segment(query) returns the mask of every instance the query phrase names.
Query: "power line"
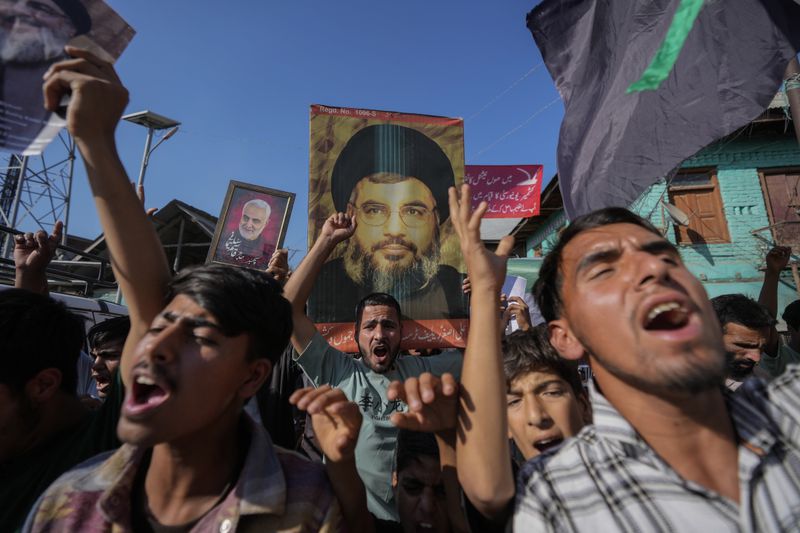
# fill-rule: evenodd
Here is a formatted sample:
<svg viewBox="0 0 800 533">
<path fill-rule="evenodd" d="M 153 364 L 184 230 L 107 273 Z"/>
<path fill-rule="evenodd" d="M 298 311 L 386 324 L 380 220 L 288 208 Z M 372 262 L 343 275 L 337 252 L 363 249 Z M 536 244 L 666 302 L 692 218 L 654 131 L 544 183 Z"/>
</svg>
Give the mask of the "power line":
<svg viewBox="0 0 800 533">
<path fill-rule="evenodd" d="M 498 144 L 528 124 L 537 116 L 556 103 L 560 101 L 560 97 L 557 97 L 539 109 L 519 125 L 513 128 L 499 138 L 476 153 L 474 157 L 478 157 Z"/>
<path fill-rule="evenodd" d="M 479 115 L 484 111 L 491 106 L 519 84 L 535 72 L 538 68 L 542 66 L 543 62 L 539 62 L 539 63 L 526 72 L 524 75 L 494 97 L 480 109 L 466 119 L 467 121 L 471 120 Z"/>
</svg>

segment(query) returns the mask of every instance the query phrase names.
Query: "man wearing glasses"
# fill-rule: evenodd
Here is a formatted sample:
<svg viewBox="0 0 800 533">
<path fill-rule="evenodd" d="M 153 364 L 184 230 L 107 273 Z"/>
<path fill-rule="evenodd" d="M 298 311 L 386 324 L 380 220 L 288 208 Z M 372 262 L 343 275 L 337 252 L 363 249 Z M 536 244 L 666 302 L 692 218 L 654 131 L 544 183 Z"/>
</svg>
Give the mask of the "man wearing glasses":
<svg viewBox="0 0 800 533">
<path fill-rule="evenodd" d="M 398 301 L 406 317 L 417 319 L 441 319 L 467 317 L 467 303 L 460 287 L 464 277 L 451 266 L 441 264 L 440 226 L 449 216 L 447 188 L 454 185 L 453 168 L 447 156 L 435 141 L 415 129 L 392 124 L 367 126 L 352 136 L 338 157 L 331 174 L 331 188 L 335 209 L 355 219 L 355 229 L 342 255 L 325 263 L 313 290 L 309 304 L 309 314 L 317 322 L 348 322 L 352 320 L 352 311 L 361 298 L 373 292 L 389 293 Z"/>
</svg>

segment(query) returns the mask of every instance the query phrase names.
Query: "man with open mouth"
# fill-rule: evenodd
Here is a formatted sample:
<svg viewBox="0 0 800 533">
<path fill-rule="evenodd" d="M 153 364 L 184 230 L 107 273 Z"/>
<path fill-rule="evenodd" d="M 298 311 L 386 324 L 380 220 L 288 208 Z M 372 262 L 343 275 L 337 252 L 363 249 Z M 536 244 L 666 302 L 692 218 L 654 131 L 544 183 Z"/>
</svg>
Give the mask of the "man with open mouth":
<svg viewBox="0 0 800 533">
<path fill-rule="evenodd" d="M 448 372 L 459 378 L 462 357 L 456 351 L 429 357 L 399 356 L 402 335 L 401 308 L 394 296 L 384 293 L 372 293 L 361 299 L 355 309 L 355 336 L 361 357 L 356 359 L 337 350 L 329 345 L 305 312 L 304 307 L 326 260 L 337 244 L 351 237 L 356 229 L 357 219 L 345 213 L 337 213 L 327 219 L 316 242 L 285 285 L 285 293 L 292 305 L 294 326 L 291 341 L 298 354 L 297 361 L 316 386 L 327 384 L 342 390 L 349 400 L 358 403 L 363 415 L 363 424 L 355 451 L 357 467 L 366 487 L 369 511 L 379 519 L 397 521 L 398 517 L 391 483 L 392 461 L 398 430 L 390 421 L 391 414 L 407 411 L 405 403 L 399 400 L 389 400 L 387 390 L 392 381 L 403 380 L 428 372 L 438 376 Z"/>
<path fill-rule="evenodd" d="M 89 353 L 93 360 L 91 375 L 96 384 L 98 397 L 102 400 L 106 399 L 116 378 L 125 341 L 130 329 L 130 319 L 126 316 L 110 318 L 95 325 L 87 333 Z"/>
<path fill-rule="evenodd" d="M 800 369 L 794 366 L 768 385 L 758 379 L 748 380 L 733 394 L 723 387 L 728 368 L 720 325 L 701 283 L 686 268 L 677 249 L 649 222 L 623 208 L 607 208 L 573 219 L 543 263 L 534 290 L 537 303 L 547 321 L 552 344 L 564 358 L 576 360 L 588 354 L 595 378 L 588 383 L 594 421 L 554 454 L 545 454 L 526 464 L 520 475 L 522 494 L 518 494 L 513 526 L 520 531 L 776 531 L 796 528 L 800 486 L 800 401 Z"/>
<path fill-rule="evenodd" d="M 255 531 L 333 531 L 342 527 L 339 506 L 322 467 L 274 446 L 265 430 L 242 411 L 244 404 L 262 386 L 287 343 L 292 330 L 291 309 L 278 284 L 266 273 L 214 264 L 183 270 L 172 279 L 161 244 L 129 182 L 115 149 L 114 132 L 129 98 L 112 66 L 87 51 L 66 47 L 72 59 L 54 65 L 45 75 L 44 93 L 47 107 L 54 110 L 65 92 L 72 92 L 67 114 L 68 127 L 86 163 L 87 173 L 122 292 L 129 306 L 131 329 L 123 350 L 120 371 L 127 387 L 117 434 L 124 443 L 114 454 L 98 456 L 62 476 L 50 487 L 30 513 L 25 530 L 38 531 Z"/>
</svg>

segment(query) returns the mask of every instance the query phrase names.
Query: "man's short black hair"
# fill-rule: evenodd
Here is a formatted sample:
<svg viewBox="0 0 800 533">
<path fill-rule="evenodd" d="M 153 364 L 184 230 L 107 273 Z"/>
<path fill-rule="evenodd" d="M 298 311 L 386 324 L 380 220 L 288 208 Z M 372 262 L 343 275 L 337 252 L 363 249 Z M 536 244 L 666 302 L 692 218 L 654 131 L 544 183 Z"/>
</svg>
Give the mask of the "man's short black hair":
<svg viewBox="0 0 800 533">
<path fill-rule="evenodd" d="M 562 358 L 551 344 L 549 330 L 546 324 L 540 324 L 527 331 L 518 330 L 505 337 L 502 342 L 503 364 L 507 387 L 516 379 L 532 372 L 550 372 L 559 376 L 571 386 L 576 397 L 585 393 L 576 362 Z"/>
<path fill-rule="evenodd" d="M 608 207 L 587 214 L 577 218 L 562 231 L 554 248 L 547 254 L 542 263 L 537 280 L 532 291 L 538 306 L 545 320 L 549 322 L 560 317 L 563 310 L 563 302 L 561 296 L 562 283 L 561 266 L 563 250 L 570 241 L 582 232 L 607 225 L 623 223 L 637 225 L 658 236 L 663 238 L 661 232 L 648 221 L 624 208 L 616 207 Z"/>
<path fill-rule="evenodd" d="M 731 323 L 738 324 L 751 329 L 759 329 L 774 326 L 776 321 L 770 314 L 767 309 L 757 302 L 750 298 L 742 294 L 725 294 L 711 299 L 711 304 L 724 331 L 727 325 Z"/>
<path fill-rule="evenodd" d="M 77 361 L 84 342 L 84 327 L 82 319 L 69 311 L 64 304 L 46 296 L 21 289 L 0 290 L 0 382 L 10 387 L 15 394 L 21 393 L 27 382 L 43 370 L 50 368 L 58 369 L 61 374 L 60 390 L 75 396 L 77 383 Z"/>
<path fill-rule="evenodd" d="M 782 317 L 789 327 L 795 330 L 800 330 L 800 300 L 795 300 L 786 307 L 782 315 Z"/>
<path fill-rule="evenodd" d="M 230 337 L 245 333 L 250 337 L 248 359 L 266 358 L 275 364 L 287 345 L 293 328 L 291 305 L 282 295 L 282 288 L 271 276 L 264 272 L 216 264 L 187 267 L 177 274 L 170 283 L 166 299 L 167 303 L 178 295 L 186 295 L 214 316 L 223 334 Z"/>
<path fill-rule="evenodd" d="M 124 342 L 126 339 L 130 330 L 130 318 L 127 316 L 119 316 L 98 323 L 91 327 L 87 334 L 88 345 L 90 350 L 95 349 L 98 345 L 102 345 L 114 342 Z"/>
<path fill-rule="evenodd" d="M 335 209 L 341 212 L 345 212 L 353 190 L 359 181 L 368 176 L 380 173 L 388 173 L 417 178 L 429 188 L 435 201 L 440 223 L 449 218 L 448 188 L 455 185 L 453 168 L 450 160 L 437 142 L 416 129 L 395 124 L 378 124 L 365 127 L 354 134 L 349 140 L 338 156 L 331 174 L 331 188 Z"/>
<path fill-rule="evenodd" d="M 428 456 L 438 461 L 440 457 L 438 446 L 433 433 L 411 431 L 402 428 L 398 433 L 395 454 L 394 471 L 398 476 L 410 463 L 414 461 L 420 456 Z"/>
<path fill-rule="evenodd" d="M 387 306 L 395 309 L 398 317 L 398 321 L 401 320 L 401 309 L 399 304 L 394 297 L 386 293 L 371 293 L 360 300 L 356 307 L 355 328 L 356 340 L 360 329 L 364 308 L 368 306 Z"/>
</svg>

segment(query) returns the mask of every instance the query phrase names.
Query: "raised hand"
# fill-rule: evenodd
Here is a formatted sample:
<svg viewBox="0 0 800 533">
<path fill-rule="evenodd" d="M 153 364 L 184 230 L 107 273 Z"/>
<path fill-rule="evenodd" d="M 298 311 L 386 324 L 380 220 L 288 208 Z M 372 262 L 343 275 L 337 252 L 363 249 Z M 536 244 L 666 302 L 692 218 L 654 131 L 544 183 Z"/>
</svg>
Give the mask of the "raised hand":
<svg viewBox="0 0 800 533">
<path fill-rule="evenodd" d="M 14 238 L 15 245 L 14 250 L 14 257 L 15 267 L 17 270 L 43 272 L 52 260 L 56 249 L 61 240 L 63 229 L 63 222 L 57 221 L 53 229 L 53 232 L 48 236 L 44 231 L 40 230 L 35 233 L 28 233 L 16 235 Z"/>
<path fill-rule="evenodd" d="M 347 400 L 343 392 L 328 385 L 324 385 L 317 388 L 308 387 L 295 391 L 289 398 L 290 403 L 311 414 L 312 426 L 320 446 L 328 461 L 335 462 L 350 461 L 354 460 L 354 453 L 362 421 L 362 416 L 357 405 Z"/>
<path fill-rule="evenodd" d="M 102 60 L 90 52 L 69 45 L 64 49 L 72 58 L 52 64 L 45 74 L 43 88 L 45 108 L 51 111 L 57 110 L 64 95 L 72 94 L 67 111 L 67 127 L 70 133 L 78 142 L 96 140 L 113 141 L 113 134 L 129 99 L 128 94 L 110 63 Z"/>
<path fill-rule="evenodd" d="M 496 292 L 500 291 L 505 280 L 508 255 L 513 247 L 514 241 L 513 236 L 506 236 L 500 241 L 495 252 L 489 251 L 480 239 L 480 225 L 481 219 L 488 207 L 487 202 L 482 202 L 473 213 L 471 206 L 471 188 L 467 185 L 462 185 L 460 191 L 453 187 L 449 188 L 449 202 L 452 224 L 459 238 L 460 244 L 470 279 L 471 289 L 473 293 L 479 288 L 485 288 Z"/>
<path fill-rule="evenodd" d="M 321 232 L 320 237 L 328 239 L 334 245 L 336 245 L 352 236 L 356 227 L 356 221 L 355 217 L 344 213 L 335 213 L 326 220 Z"/>
<path fill-rule="evenodd" d="M 508 324 L 512 317 L 515 318 L 520 330 L 527 331 L 531 328 L 531 322 L 529 308 L 523 299 L 518 296 L 513 296 L 508 299 L 508 306 L 504 312 L 503 319 L 504 326 Z"/>
<path fill-rule="evenodd" d="M 766 265 L 767 271 L 774 273 L 780 273 L 788 264 L 791 253 L 791 248 L 784 246 L 774 246 L 768 253 L 766 257 Z"/>
<path fill-rule="evenodd" d="M 159 208 L 154 207 L 152 208 L 146 208 L 145 199 L 145 189 L 143 184 L 139 184 L 137 185 L 133 182 L 130 184 L 135 188 L 137 196 L 146 212 L 148 217 L 153 217 Z"/>
<path fill-rule="evenodd" d="M 458 384 L 451 374 L 445 373 L 439 378 L 429 373 L 423 373 L 417 378 L 409 378 L 403 382 L 399 381 L 392 382 L 387 391 L 388 400 L 402 400 L 409 407 L 407 412 L 393 414 L 390 419 L 395 426 L 408 430 L 438 433 L 455 429 L 457 423 L 458 403 Z"/>
<path fill-rule="evenodd" d="M 272 255 L 268 264 L 267 273 L 271 275 L 275 280 L 281 284 L 284 284 L 288 278 L 290 269 L 289 270 L 288 257 L 288 250 L 284 249 L 277 249 Z"/>
</svg>

